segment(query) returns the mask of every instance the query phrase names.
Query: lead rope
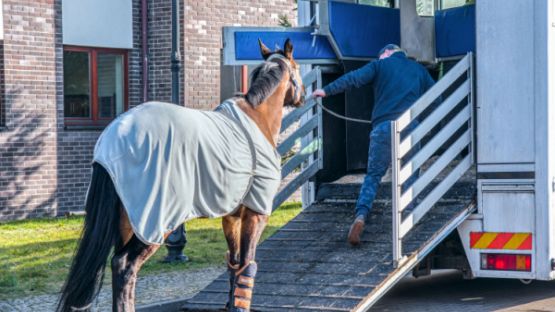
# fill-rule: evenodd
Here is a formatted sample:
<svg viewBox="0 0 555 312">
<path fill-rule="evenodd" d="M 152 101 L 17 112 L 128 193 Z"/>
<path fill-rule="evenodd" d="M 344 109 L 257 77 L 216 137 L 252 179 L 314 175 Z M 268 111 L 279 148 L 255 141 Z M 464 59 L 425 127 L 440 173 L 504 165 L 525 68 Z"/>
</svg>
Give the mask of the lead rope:
<svg viewBox="0 0 555 312">
<path fill-rule="evenodd" d="M 305 102 L 311 100 L 316 100 L 316 104 L 323 110 L 329 114 L 337 118 L 352 122 L 368 124 L 372 124 L 372 121 L 354 118 L 344 116 L 333 111 L 325 107 L 311 95 L 305 99 Z"/>
</svg>

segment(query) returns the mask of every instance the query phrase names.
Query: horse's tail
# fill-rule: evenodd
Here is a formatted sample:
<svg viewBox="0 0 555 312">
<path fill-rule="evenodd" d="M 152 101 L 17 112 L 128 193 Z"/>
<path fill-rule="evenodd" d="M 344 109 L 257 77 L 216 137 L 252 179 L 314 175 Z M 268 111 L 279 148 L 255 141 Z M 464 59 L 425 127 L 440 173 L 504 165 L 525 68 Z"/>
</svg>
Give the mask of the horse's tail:
<svg viewBox="0 0 555 312">
<path fill-rule="evenodd" d="M 80 242 L 74 256 L 70 271 L 61 293 L 57 308 L 58 312 L 81 311 L 89 311 L 93 301 L 97 296 L 101 288 L 107 259 L 114 244 L 120 239 L 119 222 L 119 205 L 120 201 L 108 172 L 100 165 L 94 162 L 91 182 L 87 196 L 85 209 L 86 213 L 85 220 Z"/>
</svg>

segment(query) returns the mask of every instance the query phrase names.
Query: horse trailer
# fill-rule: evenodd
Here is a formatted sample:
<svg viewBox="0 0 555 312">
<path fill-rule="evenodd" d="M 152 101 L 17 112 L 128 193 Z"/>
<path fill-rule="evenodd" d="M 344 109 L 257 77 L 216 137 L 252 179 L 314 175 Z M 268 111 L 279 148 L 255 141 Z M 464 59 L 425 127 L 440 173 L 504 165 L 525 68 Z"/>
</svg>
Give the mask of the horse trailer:
<svg viewBox="0 0 555 312">
<path fill-rule="evenodd" d="M 299 28 L 226 27 L 223 31 L 223 61 L 230 66 L 256 64 L 261 61 L 256 48 L 258 37 L 268 46 L 281 45 L 288 37 L 295 43 L 295 57 L 303 66 L 307 93 L 376 58 L 379 49 L 389 43 L 399 44 L 412 57 L 427 67 L 437 83 L 405 113 L 392 123 L 392 172 L 384 178 L 360 250 L 347 246 L 345 236 L 353 216 L 353 207 L 366 164 L 370 125 L 345 120 L 333 115 L 369 119 L 373 105 L 372 88 L 366 87 L 322 99 L 312 99 L 284 117 L 282 132 L 300 120 L 300 125 L 278 147 L 278 153 L 288 156 L 282 170 L 282 177 L 298 173 L 276 196 L 274 207 L 278 206 L 302 185 L 304 210 L 287 225 L 259 246 L 261 271 L 253 302 L 253 309 L 264 311 L 366 311 L 400 279 L 411 272 L 416 276 L 427 274 L 434 269 L 460 269 L 466 278 L 508 278 L 526 280 L 553 280 L 555 274 L 555 0 L 517 0 L 433 1 L 436 10 L 426 10 L 418 0 L 383 1 L 389 8 L 363 4 L 381 1 L 318 1 L 298 1 Z M 225 298 L 225 283 L 218 279 L 185 304 L 185 308 L 192 311 L 214 307 Z M 408 190 L 401 190 L 401 184 L 417 169 L 422 171 L 418 179 Z M 420 124 L 403 139 L 399 134 L 415 118 Z M 407 153 L 417 144 L 423 146 L 414 156 Z"/>
</svg>

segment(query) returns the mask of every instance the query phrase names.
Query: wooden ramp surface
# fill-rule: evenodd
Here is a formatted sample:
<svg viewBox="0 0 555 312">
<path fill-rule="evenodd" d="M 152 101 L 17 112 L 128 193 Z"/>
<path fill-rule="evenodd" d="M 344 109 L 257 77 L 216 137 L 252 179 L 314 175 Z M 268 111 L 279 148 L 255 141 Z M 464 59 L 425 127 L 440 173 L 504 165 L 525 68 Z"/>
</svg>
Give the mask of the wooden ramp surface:
<svg viewBox="0 0 555 312">
<path fill-rule="evenodd" d="M 417 264 L 416 260 L 397 269 L 392 266 L 390 183 L 382 183 L 359 247 L 353 248 L 345 240 L 354 215 L 354 203 L 360 184 L 343 180 L 338 183 L 325 184 L 319 191 L 319 201 L 303 211 L 291 221 L 259 246 L 257 253 L 259 272 L 257 276 L 252 306 L 252 311 L 352 311 L 363 305 L 369 306 Z M 475 179 L 471 171 L 449 191 L 446 195 L 407 236 L 403 242 L 403 253 L 414 259 L 424 257 L 442 238 L 437 233 L 450 232 L 471 213 L 475 191 Z M 227 301 L 228 279 L 227 273 L 219 277 L 185 304 L 182 311 L 221 311 Z"/>
</svg>

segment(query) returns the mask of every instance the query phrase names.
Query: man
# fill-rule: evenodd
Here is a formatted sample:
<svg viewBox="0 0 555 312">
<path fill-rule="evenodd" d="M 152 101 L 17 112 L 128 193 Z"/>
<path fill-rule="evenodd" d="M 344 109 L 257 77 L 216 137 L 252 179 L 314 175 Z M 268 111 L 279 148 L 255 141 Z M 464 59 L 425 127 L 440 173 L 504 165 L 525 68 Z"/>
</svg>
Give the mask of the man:
<svg viewBox="0 0 555 312">
<path fill-rule="evenodd" d="M 395 44 L 388 44 L 379 51 L 379 60 L 373 61 L 358 69 L 342 76 L 322 89 L 316 89 L 311 96 L 318 97 L 324 97 L 340 93 L 351 88 L 371 84 L 374 92 L 374 106 L 372 114 L 372 130 L 370 134 L 370 143 L 368 157 L 367 173 L 364 179 L 356 206 L 356 215 L 348 235 L 348 241 L 353 245 L 358 245 L 360 241 L 360 236 L 363 231 L 366 219 L 369 213 L 382 177 L 386 172 L 391 162 L 391 145 L 390 122 L 396 119 L 405 111 L 435 83 L 423 66 L 407 58 L 405 52 Z M 406 184 L 410 184 L 418 176 L 414 175 Z"/>
</svg>

